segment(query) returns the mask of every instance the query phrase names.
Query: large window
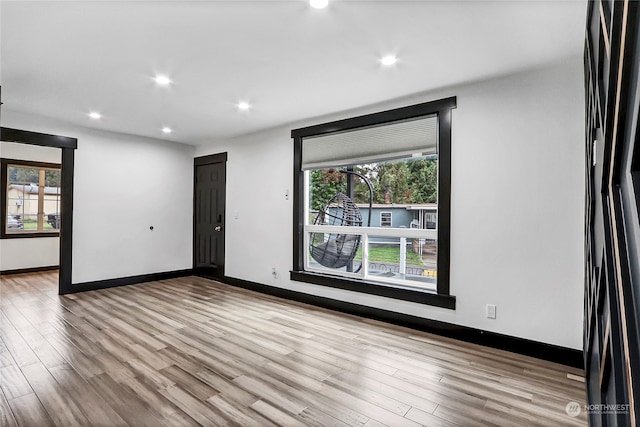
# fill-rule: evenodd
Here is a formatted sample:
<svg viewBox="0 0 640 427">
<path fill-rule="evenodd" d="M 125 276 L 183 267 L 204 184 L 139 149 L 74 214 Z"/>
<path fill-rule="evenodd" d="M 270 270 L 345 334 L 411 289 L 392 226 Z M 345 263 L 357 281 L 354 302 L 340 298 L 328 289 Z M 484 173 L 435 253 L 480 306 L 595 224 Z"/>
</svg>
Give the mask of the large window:
<svg viewBox="0 0 640 427">
<path fill-rule="evenodd" d="M 455 107 L 455 97 L 291 131 L 294 142 L 294 175 L 296 192 L 294 196 L 294 254 L 292 279 L 396 298 L 422 302 L 448 308 L 455 308 L 455 298 L 449 295 L 449 233 L 451 109 Z"/>
<path fill-rule="evenodd" d="M 60 228 L 60 192 L 61 172 L 59 164 L 29 162 L 18 160 L 2 159 L 2 190 L 3 194 L 2 217 L 2 238 L 10 237 L 57 236 Z"/>
</svg>

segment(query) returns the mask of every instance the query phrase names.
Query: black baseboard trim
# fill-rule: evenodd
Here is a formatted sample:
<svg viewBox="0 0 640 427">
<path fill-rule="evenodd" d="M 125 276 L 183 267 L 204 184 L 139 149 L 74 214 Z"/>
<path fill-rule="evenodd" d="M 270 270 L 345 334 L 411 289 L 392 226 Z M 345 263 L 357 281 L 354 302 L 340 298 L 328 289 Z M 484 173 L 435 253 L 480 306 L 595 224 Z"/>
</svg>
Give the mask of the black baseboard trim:
<svg viewBox="0 0 640 427">
<path fill-rule="evenodd" d="M 53 265 L 55 266 L 36 267 L 19 269 L 5 270 L 0 271 L 0 276 L 29 273 L 43 272 L 47 271 L 56 270 L 60 267 L 57 265 Z"/>
<path fill-rule="evenodd" d="M 583 355 L 582 351 L 554 345 L 482 330 L 414 316 L 381 309 L 323 297 L 266 285 L 226 276 L 221 281 L 227 284 L 287 299 L 317 306 L 341 312 L 360 316 L 389 323 L 489 347 L 512 352 L 577 368 L 584 369 Z"/>
<path fill-rule="evenodd" d="M 123 286 L 148 282 L 184 277 L 193 275 L 193 269 L 187 269 L 183 270 L 180 270 L 147 274 L 141 275 L 117 278 L 74 284 L 71 285 L 68 292 L 61 292 L 61 294 L 67 294 L 108 288 L 112 287 Z"/>
</svg>

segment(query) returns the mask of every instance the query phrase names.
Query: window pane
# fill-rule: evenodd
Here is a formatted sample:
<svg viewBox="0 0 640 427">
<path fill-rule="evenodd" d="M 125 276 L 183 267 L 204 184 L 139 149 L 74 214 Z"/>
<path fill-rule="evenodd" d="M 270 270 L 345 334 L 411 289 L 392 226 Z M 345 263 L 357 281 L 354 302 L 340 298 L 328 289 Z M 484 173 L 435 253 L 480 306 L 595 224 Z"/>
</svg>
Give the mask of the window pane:
<svg viewBox="0 0 640 427">
<path fill-rule="evenodd" d="M 308 189 L 309 213 L 308 224 L 315 223 L 317 215 L 328 205 L 337 194 L 344 194 L 354 201 L 362 217 L 362 225 L 374 227 L 427 228 L 436 228 L 437 208 L 437 193 L 438 155 L 433 155 L 420 158 L 358 165 L 347 168 L 309 170 Z M 372 194 L 364 180 L 357 175 L 347 173 L 348 169 L 365 177 L 372 186 Z M 369 222 L 369 202 L 371 195 L 374 201 L 371 210 L 371 219 Z M 349 180 L 352 180 L 353 192 L 349 194 Z"/>
<path fill-rule="evenodd" d="M 20 232 L 20 231 L 24 230 L 24 226 L 23 221 L 20 215 L 18 215 L 9 213 L 7 214 L 6 223 L 7 231 L 10 232 Z"/>
<path fill-rule="evenodd" d="M 39 169 L 35 168 L 12 166 L 8 166 L 8 185 L 15 184 L 27 185 L 31 184 L 37 186 L 39 182 Z"/>
<path fill-rule="evenodd" d="M 47 231 L 53 231 L 59 228 L 60 196 L 60 169 L 53 169 L 14 165 L 8 165 L 7 170 L 7 188 L 6 233 L 29 233 Z M 42 191 L 39 185 L 41 172 L 44 179 L 45 185 Z M 41 229 L 38 228 L 38 214 L 43 214 Z M 51 221 L 48 220 L 51 215 Z"/>
<path fill-rule="evenodd" d="M 58 188 L 62 185 L 60 185 L 61 175 L 60 170 L 45 170 L 45 186 L 50 187 L 54 187 Z"/>
<path fill-rule="evenodd" d="M 30 214 L 28 213 L 21 216 L 24 226 L 24 231 L 32 231 L 30 232 L 38 231 L 37 224 L 38 220 L 37 213 L 35 214 Z"/>
<path fill-rule="evenodd" d="M 368 247 L 368 268 L 367 275 L 370 280 L 382 280 L 390 282 L 423 289 L 435 290 L 437 283 L 437 275 L 435 257 L 435 251 L 431 252 L 428 248 L 425 239 L 398 238 L 374 236 L 370 236 Z M 431 243 L 435 249 L 435 240 Z"/>
<path fill-rule="evenodd" d="M 56 195 L 47 195 L 45 192 L 44 201 L 44 213 L 43 230 L 55 230 L 59 229 L 60 207 L 60 197 Z"/>
<path fill-rule="evenodd" d="M 7 218 L 7 232 L 33 232 L 37 230 L 38 196 L 39 169 L 27 167 L 9 166 L 8 169 Z"/>
<path fill-rule="evenodd" d="M 43 206 L 43 211 L 44 215 L 43 222 L 43 231 L 59 230 L 60 226 L 60 170 L 45 170 L 45 184 Z"/>
<path fill-rule="evenodd" d="M 308 247 L 306 263 L 307 269 L 348 277 L 358 277 L 395 286 L 403 286 L 426 290 L 435 290 L 437 283 L 437 243 L 435 239 L 401 237 L 390 234 L 378 236 L 371 230 L 376 228 L 395 229 L 435 230 L 437 226 L 438 198 L 437 192 L 438 156 L 436 154 L 417 158 L 354 165 L 345 168 L 316 169 L 308 172 L 308 225 L 333 227 L 330 232 L 307 232 Z M 363 258 L 362 247 L 366 239 L 368 247 L 367 270 L 362 272 Z M 366 227 L 362 232 L 367 239 L 351 232 L 360 227 Z M 339 227 L 351 227 L 342 234 Z"/>
<path fill-rule="evenodd" d="M 362 263 L 362 254 L 360 248 L 361 239 L 360 235 L 352 234 L 307 232 L 308 239 L 307 264 L 309 269 L 334 273 L 354 273 L 362 275 L 360 267 Z"/>
</svg>

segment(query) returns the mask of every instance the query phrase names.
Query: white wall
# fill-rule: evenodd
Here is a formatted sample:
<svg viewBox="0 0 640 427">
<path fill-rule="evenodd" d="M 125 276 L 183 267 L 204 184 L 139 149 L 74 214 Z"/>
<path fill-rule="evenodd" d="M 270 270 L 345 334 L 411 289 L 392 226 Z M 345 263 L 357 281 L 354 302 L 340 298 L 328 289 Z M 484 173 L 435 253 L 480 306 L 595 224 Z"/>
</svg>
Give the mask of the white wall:
<svg viewBox="0 0 640 427">
<path fill-rule="evenodd" d="M 0 157 L 8 159 L 53 163 L 61 163 L 61 150 L 57 148 L 45 147 L 20 143 L 0 141 Z"/>
<path fill-rule="evenodd" d="M 78 148 L 75 153 L 72 282 L 77 283 L 151 273 L 188 269 L 192 267 L 192 229 L 193 147 L 169 142 L 71 126 L 39 117 L 30 116 L 4 109 L 2 114 L 3 126 L 78 138 Z"/>
<path fill-rule="evenodd" d="M 551 67 L 420 95 L 359 110 L 319 118 L 227 141 L 214 141 L 198 149 L 197 156 L 228 151 L 226 249 L 226 275 L 233 277 L 326 297 L 577 349 L 582 349 L 583 275 L 583 205 L 584 183 L 583 161 L 584 107 L 582 59 L 577 57 Z M 455 311 L 315 285 L 290 281 L 287 273 L 292 267 L 292 199 L 285 201 L 285 191 L 292 188 L 293 145 L 289 131 L 294 128 L 442 98 L 457 95 L 458 108 L 453 111 L 452 139 L 451 291 L 458 299 Z M 485 305 L 489 303 L 497 305 L 497 320 L 485 318 Z M 280 272 L 276 280 L 271 275 L 272 266 Z"/>
<path fill-rule="evenodd" d="M 59 264 L 59 237 L 43 237 L 41 238 L 5 239 L 0 240 L 0 271 L 56 266 Z M 61 149 L 0 141 L 0 157 L 8 159 L 55 163 L 61 163 Z"/>
</svg>

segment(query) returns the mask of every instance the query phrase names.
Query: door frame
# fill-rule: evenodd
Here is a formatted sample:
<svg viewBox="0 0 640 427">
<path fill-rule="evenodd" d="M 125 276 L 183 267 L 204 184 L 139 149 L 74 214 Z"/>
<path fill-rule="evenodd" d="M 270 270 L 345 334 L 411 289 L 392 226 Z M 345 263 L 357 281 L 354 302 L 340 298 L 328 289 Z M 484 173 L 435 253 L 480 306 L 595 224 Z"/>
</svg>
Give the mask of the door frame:
<svg viewBox="0 0 640 427">
<path fill-rule="evenodd" d="M 57 148 L 61 148 L 61 220 L 59 237 L 60 241 L 59 264 L 59 295 L 73 292 L 72 283 L 72 245 L 73 211 L 74 154 L 77 147 L 77 139 L 69 137 L 41 133 L 4 127 L 0 127 L 0 140 L 4 141 Z"/>
<path fill-rule="evenodd" d="M 194 274 L 197 274 L 196 265 L 196 179 L 197 177 L 196 170 L 198 166 L 220 163 L 224 164 L 224 179 L 223 181 L 224 197 L 225 202 L 222 211 L 224 235 L 223 245 L 226 258 L 226 235 L 226 174 L 227 152 L 226 152 L 197 157 L 194 158 L 193 179 L 193 216 L 192 221 L 193 225 L 192 234 L 192 267 Z M 220 271 L 220 276 L 216 278 L 222 279 L 225 274 L 225 269 L 226 259 L 225 260 Z"/>
</svg>

